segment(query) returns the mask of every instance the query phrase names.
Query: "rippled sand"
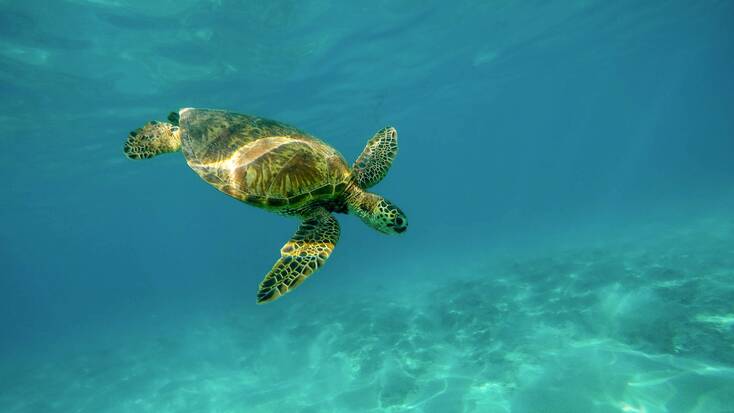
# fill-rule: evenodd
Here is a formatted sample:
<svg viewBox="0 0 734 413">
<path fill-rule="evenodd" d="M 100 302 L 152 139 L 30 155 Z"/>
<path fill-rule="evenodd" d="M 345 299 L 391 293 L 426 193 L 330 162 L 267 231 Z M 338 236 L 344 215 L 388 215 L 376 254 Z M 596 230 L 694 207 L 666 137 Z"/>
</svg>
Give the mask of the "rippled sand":
<svg viewBox="0 0 734 413">
<path fill-rule="evenodd" d="M 249 304 L 232 310 L 226 317 L 202 315 L 178 325 L 138 334 L 121 334 L 119 343 L 105 349 L 66 351 L 63 358 L 52 352 L 26 360 L 4 360 L 0 368 L 0 411 L 9 413 L 30 412 L 423 412 L 449 413 L 456 412 L 678 412 L 707 413 L 734 412 L 734 225 L 730 221 L 712 220 L 693 226 L 591 248 L 559 249 L 544 255 L 527 255 L 476 263 L 460 273 L 436 274 L 436 268 L 414 267 L 427 274 L 404 275 L 409 282 L 374 288 L 361 296 L 325 294 L 323 301 L 301 300 L 292 307 L 273 305 L 253 316 Z"/>
</svg>

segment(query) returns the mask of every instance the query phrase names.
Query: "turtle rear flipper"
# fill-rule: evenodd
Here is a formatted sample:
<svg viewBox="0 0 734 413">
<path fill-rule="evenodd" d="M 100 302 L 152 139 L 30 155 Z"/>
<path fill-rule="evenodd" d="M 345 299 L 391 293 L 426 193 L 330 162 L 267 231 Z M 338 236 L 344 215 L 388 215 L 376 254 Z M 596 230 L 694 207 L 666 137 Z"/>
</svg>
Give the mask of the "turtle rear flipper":
<svg viewBox="0 0 734 413">
<path fill-rule="evenodd" d="M 327 211 L 323 208 L 318 208 L 307 215 L 292 238 L 281 248 L 281 257 L 262 281 L 257 292 L 257 302 L 262 303 L 273 301 L 296 287 L 321 267 L 329 257 L 340 236 L 340 228 L 336 219 Z"/>
<path fill-rule="evenodd" d="M 163 122 L 151 121 L 142 127 L 130 132 L 124 147 L 124 153 L 128 158 L 137 160 L 150 158 L 160 154 L 178 151 L 181 146 L 179 127 L 167 122 Z"/>
<path fill-rule="evenodd" d="M 363 151 L 355 162 L 352 168 L 353 175 L 357 183 L 361 188 L 366 189 L 376 184 L 385 177 L 398 151 L 397 132 L 395 128 L 391 127 L 385 127 L 376 133 L 370 140 Z"/>
</svg>

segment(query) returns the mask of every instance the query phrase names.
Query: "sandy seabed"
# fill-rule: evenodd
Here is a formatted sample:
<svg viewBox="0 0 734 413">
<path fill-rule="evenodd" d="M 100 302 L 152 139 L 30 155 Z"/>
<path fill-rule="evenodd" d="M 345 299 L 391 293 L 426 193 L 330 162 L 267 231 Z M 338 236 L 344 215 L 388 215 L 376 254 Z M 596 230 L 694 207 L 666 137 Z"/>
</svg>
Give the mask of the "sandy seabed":
<svg viewBox="0 0 734 413">
<path fill-rule="evenodd" d="M 0 367 L 0 411 L 7 413 L 166 412 L 294 412 L 298 413 L 353 412 L 497 413 L 506 412 L 670 412 L 715 413 L 734 412 L 734 221 L 709 220 L 640 239 L 478 262 L 455 273 L 402 279 L 425 280 L 378 287 L 361 295 L 333 294 L 317 302 L 302 300 L 253 315 L 234 307 L 226 316 L 198 314 L 173 327 L 135 335 L 125 334 L 118 344 L 105 349 L 77 350 L 63 355 L 29 357 L 21 361 L 5 359 Z"/>
</svg>

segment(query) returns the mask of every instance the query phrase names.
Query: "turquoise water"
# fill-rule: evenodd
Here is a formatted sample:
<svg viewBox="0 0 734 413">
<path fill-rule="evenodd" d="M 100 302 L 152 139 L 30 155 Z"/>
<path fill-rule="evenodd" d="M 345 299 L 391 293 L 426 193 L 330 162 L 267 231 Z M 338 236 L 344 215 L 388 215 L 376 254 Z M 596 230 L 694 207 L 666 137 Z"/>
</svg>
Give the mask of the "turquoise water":
<svg viewBox="0 0 734 413">
<path fill-rule="evenodd" d="M 724 1 L 503 1 L 479 2 L 375 1 L 363 4 L 325 1 L 63 0 L 55 2 L 0 0 L 0 173 L 4 178 L 0 211 L 0 413 L 123 412 L 416 412 L 420 413 L 581 412 L 734 412 L 734 84 L 734 4 Z M 398 129 L 401 150 L 386 179 L 373 189 L 405 210 L 411 228 L 400 236 L 382 236 L 352 216 L 338 215 L 343 234 L 326 266 L 293 292 L 267 305 L 255 305 L 257 286 L 297 227 L 297 221 L 244 205 L 213 189 L 190 170 L 179 152 L 140 162 L 125 159 L 121 149 L 128 131 L 187 106 L 219 108 L 264 116 L 292 124 L 330 142 L 351 163 L 376 131 L 388 124 Z"/>
</svg>

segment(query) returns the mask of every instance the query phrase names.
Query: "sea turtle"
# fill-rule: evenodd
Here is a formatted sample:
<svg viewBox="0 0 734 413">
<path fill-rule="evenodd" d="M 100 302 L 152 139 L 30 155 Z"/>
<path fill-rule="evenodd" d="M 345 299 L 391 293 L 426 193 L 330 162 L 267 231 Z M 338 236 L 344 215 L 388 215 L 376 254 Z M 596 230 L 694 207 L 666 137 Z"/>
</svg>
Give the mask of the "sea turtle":
<svg viewBox="0 0 734 413">
<path fill-rule="evenodd" d="M 274 300 L 293 289 L 320 268 L 330 255 L 340 236 L 340 226 L 331 213 L 353 213 L 368 225 L 385 234 L 403 233 L 407 228 L 407 218 L 399 208 L 381 196 L 365 191 L 385 177 L 398 150 L 396 128 L 386 127 L 375 133 L 350 169 L 339 152 L 319 139 L 291 126 L 273 120 L 221 110 L 185 108 L 168 115 L 168 121 L 152 121 L 130 133 L 124 146 L 124 154 L 131 159 L 146 159 L 162 154 L 182 150 L 188 164 L 200 177 L 221 191 L 247 204 L 285 215 L 296 216 L 302 220 L 294 236 L 280 249 L 281 256 L 259 285 L 256 302 L 263 303 Z"/>
</svg>

